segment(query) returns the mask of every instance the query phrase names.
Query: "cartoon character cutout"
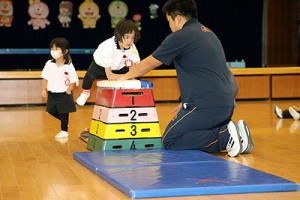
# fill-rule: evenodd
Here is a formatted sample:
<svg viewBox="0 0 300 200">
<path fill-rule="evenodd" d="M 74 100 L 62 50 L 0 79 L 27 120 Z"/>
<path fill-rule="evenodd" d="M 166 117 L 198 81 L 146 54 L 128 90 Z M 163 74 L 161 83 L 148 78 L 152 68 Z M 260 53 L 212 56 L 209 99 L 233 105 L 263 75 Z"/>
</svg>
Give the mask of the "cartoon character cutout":
<svg viewBox="0 0 300 200">
<path fill-rule="evenodd" d="M 114 28 L 118 22 L 126 17 L 128 13 L 128 7 L 126 3 L 122 1 L 118 0 L 114 0 L 109 4 L 108 11 L 111 17 L 111 27 Z"/>
<path fill-rule="evenodd" d="M 157 4 L 150 4 L 149 8 L 150 12 L 150 19 L 154 20 L 155 19 L 158 17 L 157 11 L 159 7 Z"/>
<path fill-rule="evenodd" d="M 7 27 L 11 27 L 12 22 L 13 18 L 13 4 L 11 0 L 0 0 L 0 27 L 4 26 Z"/>
<path fill-rule="evenodd" d="M 95 28 L 97 20 L 101 17 L 99 14 L 100 13 L 99 8 L 97 4 L 92 1 L 94 0 L 85 0 L 79 7 L 79 13 L 78 18 L 80 18 L 83 24 L 83 28 L 86 29 L 91 28 Z"/>
<path fill-rule="evenodd" d="M 46 27 L 46 25 L 50 25 L 50 23 L 47 19 L 47 18 L 49 14 L 49 9 L 47 5 L 43 2 L 39 1 L 41 2 L 36 1 L 38 2 L 33 2 L 29 7 L 28 12 L 31 18 L 28 22 L 28 25 L 32 25 L 33 29 L 36 30 L 41 29 L 45 29 Z"/>
<path fill-rule="evenodd" d="M 61 24 L 63 28 L 69 28 L 70 26 L 71 21 L 72 17 L 73 9 L 73 3 L 69 1 L 62 1 L 59 5 L 59 13 L 58 17 L 59 21 Z"/>
<path fill-rule="evenodd" d="M 137 13 L 138 14 L 133 15 L 132 19 L 138 28 L 139 32 L 142 28 L 141 27 L 141 21 L 142 15 L 141 15 Z"/>
</svg>

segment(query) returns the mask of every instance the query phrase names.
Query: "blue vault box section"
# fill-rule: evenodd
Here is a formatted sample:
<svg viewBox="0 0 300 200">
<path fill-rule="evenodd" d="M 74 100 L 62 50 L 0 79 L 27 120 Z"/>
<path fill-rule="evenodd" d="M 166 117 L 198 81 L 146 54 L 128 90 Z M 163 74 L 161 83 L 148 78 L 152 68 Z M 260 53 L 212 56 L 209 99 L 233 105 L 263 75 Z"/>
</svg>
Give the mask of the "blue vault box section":
<svg viewBox="0 0 300 200">
<path fill-rule="evenodd" d="M 184 196 L 191 196 L 221 194 L 249 193 L 266 192 L 299 191 L 299 185 L 283 178 L 254 169 L 246 166 L 222 159 L 204 152 L 191 150 L 180 151 L 176 151 L 160 149 L 154 149 L 152 150 L 125 150 L 82 152 L 77 152 L 73 153 L 74 159 L 130 197 L 133 198 L 150 198 L 161 197 Z"/>
</svg>

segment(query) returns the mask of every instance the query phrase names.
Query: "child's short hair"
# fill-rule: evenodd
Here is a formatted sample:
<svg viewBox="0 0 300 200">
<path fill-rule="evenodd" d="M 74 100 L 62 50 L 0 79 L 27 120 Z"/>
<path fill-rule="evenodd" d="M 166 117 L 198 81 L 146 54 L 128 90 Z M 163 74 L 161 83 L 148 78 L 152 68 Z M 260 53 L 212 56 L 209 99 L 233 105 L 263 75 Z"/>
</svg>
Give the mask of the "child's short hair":
<svg viewBox="0 0 300 200">
<path fill-rule="evenodd" d="M 126 34 L 130 33 L 135 32 L 134 44 L 140 40 L 140 33 L 137 26 L 136 25 L 133 21 L 125 19 L 118 22 L 115 28 L 114 33 L 115 38 L 119 41 L 122 41 L 125 34 Z"/>
<path fill-rule="evenodd" d="M 50 49 L 55 45 L 57 47 L 61 49 L 64 55 L 64 57 L 67 63 L 71 62 L 70 49 L 70 43 L 67 39 L 60 37 L 56 37 L 58 38 L 54 38 L 50 43 Z M 67 53 L 64 52 L 68 51 L 67 52 Z"/>
<path fill-rule="evenodd" d="M 70 48 L 70 44 L 68 40 L 64 38 L 58 37 L 56 38 L 54 38 L 50 43 L 50 48 L 51 48 L 55 45 L 57 47 L 61 48 L 62 51 L 65 52 L 65 50 L 69 50 Z"/>
</svg>

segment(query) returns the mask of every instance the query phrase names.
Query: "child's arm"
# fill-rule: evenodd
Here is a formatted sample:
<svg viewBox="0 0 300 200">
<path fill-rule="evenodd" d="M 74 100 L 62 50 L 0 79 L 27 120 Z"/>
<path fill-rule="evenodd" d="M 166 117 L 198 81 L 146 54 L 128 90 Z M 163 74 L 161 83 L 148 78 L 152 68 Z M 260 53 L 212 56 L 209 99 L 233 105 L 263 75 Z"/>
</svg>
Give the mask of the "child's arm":
<svg viewBox="0 0 300 200">
<path fill-rule="evenodd" d="M 76 83 L 70 83 L 70 84 L 66 91 L 67 94 L 71 94 L 71 93 L 74 88 Z"/>
<path fill-rule="evenodd" d="M 47 97 L 48 92 L 47 91 L 47 80 L 46 79 L 42 79 L 42 92 L 41 93 L 42 97 Z"/>
<path fill-rule="evenodd" d="M 112 80 L 111 79 L 112 72 L 111 67 L 106 67 L 105 70 L 106 75 L 108 80 Z"/>
</svg>

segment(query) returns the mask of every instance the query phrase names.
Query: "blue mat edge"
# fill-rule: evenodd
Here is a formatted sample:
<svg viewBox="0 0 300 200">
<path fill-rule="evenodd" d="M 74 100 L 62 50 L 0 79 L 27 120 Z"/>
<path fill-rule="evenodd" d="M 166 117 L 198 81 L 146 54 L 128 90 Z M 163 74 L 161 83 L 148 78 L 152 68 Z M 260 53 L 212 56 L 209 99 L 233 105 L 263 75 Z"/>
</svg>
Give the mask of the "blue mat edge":
<svg viewBox="0 0 300 200">
<path fill-rule="evenodd" d="M 85 162 L 84 159 L 79 158 L 76 156 L 87 152 L 74 152 L 73 157 L 74 159 L 97 175 L 98 175 L 106 181 L 131 198 L 151 198 L 164 197 L 187 196 L 209 195 L 228 194 L 256 193 L 265 192 L 278 192 L 299 191 L 300 189 L 298 184 L 281 177 L 279 177 L 288 181 L 288 183 L 284 184 L 278 184 L 268 185 L 264 184 L 250 187 L 250 189 L 245 186 L 233 186 L 229 188 L 225 188 L 223 191 L 220 187 L 215 187 L 211 188 L 207 187 L 202 191 L 201 188 L 181 188 L 180 190 L 174 189 L 154 189 L 134 191 L 124 186 L 100 171 L 96 168 L 89 164 Z M 157 164 L 134 164 L 122 165 L 119 167 L 130 167 L 143 166 L 141 165 L 148 166 L 152 166 Z M 235 164 L 250 168 L 259 171 L 261 171 L 241 164 L 236 163 Z M 227 161 L 227 160 L 220 158 L 220 161 Z M 231 160 L 227 162 L 232 162 Z M 102 168 L 107 168 L 106 166 Z M 267 173 L 266 171 L 262 173 Z M 82 164 L 86 163 L 86 165 Z"/>
<path fill-rule="evenodd" d="M 228 187 L 224 188 L 220 187 L 206 187 L 202 189 L 198 187 L 199 188 L 180 188 L 180 190 L 176 189 L 155 189 L 141 190 L 135 191 L 128 188 L 121 184 L 116 181 L 100 171 L 99 170 L 97 174 L 102 178 L 109 183 L 131 198 L 153 198 L 168 197 L 191 196 L 208 195 L 231 194 L 259 193 L 262 192 L 284 192 L 299 191 L 300 189 L 298 184 L 291 182 L 283 184 L 276 184 L 270 185 L 264 184 L 252 186 L 250 188 L 247 186 L 233 186 L 229 188 Z"/>
<path fill-rule="evenodd" d="M 199 188 L 180 188 L 180 190 L 176 189 L 155 189 L 141 190 L 135 191 L 128 188 L 121 184 L 116 181 L 100 171 L 97 171 L 100 173 L 93 172 L 98 175 L 106 181 L 131 198 L 149 198 L 168 197 L 191 196 L 208 195 L 231 194 L 257 193 L 264 192 L 283 192 L 298 191 L 300 190 L 299 185 L 288 180 L 286 180 L 290 183 L 280 184 L 276 184 L 270 185 L 264 184 L 252 186 L 250 188 L 247 186 L 233 186 L 229 188 L 227 187 L 223 189 L 222 187 L 206 187 L 202 189 L 198 187 Z"/>
<path fill-rule="evenodd" d="M 226 188 L 216 187 L 212 188 L 206 187 L 202 189 L 200 188 L 193 188 L 183 189 L 181 188 L 180 190 L 174 189 L 164 189 L 162 190 L 158 189 L 134 191 L 135 192 L 128 192 L 129 190 L 126 191 L 126 187 L 121 191 L 126 194 L 128 196 L 132 198 L 147 198 L 168 197 L 191 196 L 209 195 L 232 194 L 258 193 L 263 192 L 267 193 L 270 192 L 282 192 L 299 191 L 299 187 L 297 184 L 289 183 L 290 184 L 270 185 L 262 185 L 252 186 L 249 190 L 249 187 L 245 186 L 233 186 L 229 188 L 227 186 Z M 187 193 L 188 190 L 188 195 Z"/>
</svg>

